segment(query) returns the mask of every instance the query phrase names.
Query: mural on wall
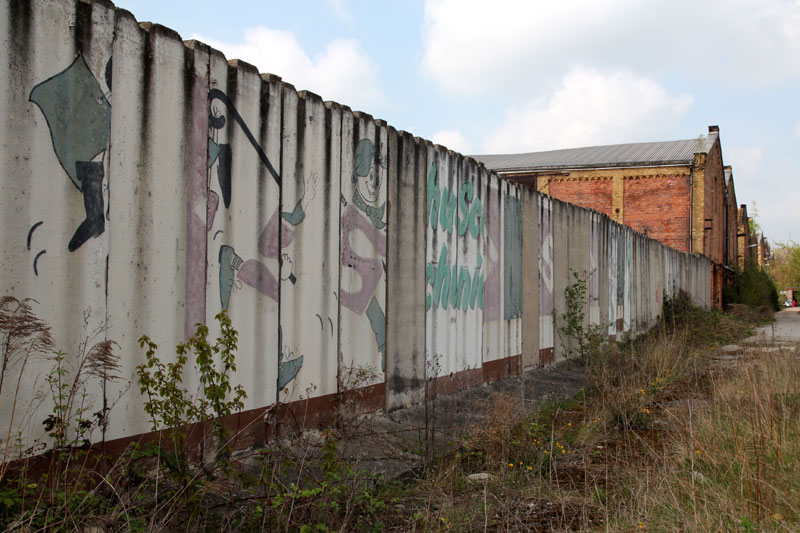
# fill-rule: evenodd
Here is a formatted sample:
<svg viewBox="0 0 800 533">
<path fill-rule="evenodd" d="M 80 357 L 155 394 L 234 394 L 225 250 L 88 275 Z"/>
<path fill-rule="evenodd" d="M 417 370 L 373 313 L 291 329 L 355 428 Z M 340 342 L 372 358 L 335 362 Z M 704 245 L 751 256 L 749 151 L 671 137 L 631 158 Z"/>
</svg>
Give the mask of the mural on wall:
<svg viewBox="0 0 800 533">
<path fill-rule="evenodd" d="M 41 226 L 44 222 L 40 220 L 32 225 L 28 232 L 27 236 L 26 245 L 27 250 L 30 251 L 33 235 L 37 228 Z M 42 249 L 36 254 L 34 258 L 33 265 L 34 275 L 38 277 L 38 261 L 40 257 L 46 253 L 46 249 Z"/>
<path fill-rule="evenodd" d="M 216 176 L 225 210 L 230 208 L 234 185 L 233 166 L 233 152 L 229 143 L 218 142 L 218 133 L 226 124 L 226 117 L 214 102 L 218 101 L 238 125 L 267 171 L 280 189 L 281 177 L 227 95 L 219 89 L 211 89 L 208 96 L 209 115 L 208 162 L 208 197 L 207 230 L 211 230 L 219 205 L 219 195 L 211 189 L 212 168 L 216 168 Z M 234 286 L 246 285 L 274 301 L 278 301 L 278 277 L 261 258 L 244 259 L 237 254 L 233 245 L 224 243 L 219 245 L 219 291 L 221 308 L 227 311 Z M 257 243 L 258 252 L 264 259 L 278 259 L 280 265 L 292 265 L 292 260 L 287 253 L 280 252 L 292 242 L 294 235 L 292 228 L 300 224 L 304 220 L 309 204 L 316 194 L 317 176 L 312 174 L 304 180 L 303 196 L 296 201 L 292 212 L 281 212 L 279 205 L 260 231 Z M 279 328 L 278 382 L 280 390 L 295 378 L 303 364 L 303 355 L 296 356 L 282 344 L 282 333 Z M 284 278 L 294 284 L 298 281 L 290 268 L 286 268 Z M 214 238 L 223 230 L 214 233 Z"/>
<path fill-rule="evenodd" d="M 85 218 L 75 231 L 68 244 L 68 250 L 73 253 L 87 241 L 104 233 L 105 229 L 104 194 L 103 188 L 105 155 L 109 144 L 111 112 L 111 106 L 99 83 L 89 68 L 82 54 L 78 54 L 74 60 L 67 68 L 35 86 L 28 99 L 40 108 L 48 125 L 55 154 L 69 178 L 83 196 Z M 111 58 L 105 68 L 105 80 L 107 87 L 111 90 Z M 38 274 L 34 261 L 34 271 Z"/>
<path fill-rule="evenodd" d="M 633 298 L 632 283 L 633 274 L 632 269 L 633 265 L 632 260 L 632 246 L 633 238 L 632 231 L 628 228 L 625 232 L 625 253 L 624 257 L 625 265 L 624 290 L 623 310 L 624 324 L 624 330 L 628 332 L 631 328 L 632 296 Z"/>
<path fill-rule="evenodd" d="M 507 194 L 504 198 L 504 237 L 503 241 L 504 289 L 504 319 L 509 320 L 521 317 L 522 301 L 522 278 L 521 247 L 522 243 L 520 203 L 518 198 Z"/>
<path fill-rule="evenodd" d="M 552 350 L 554 346 L 554 324 L 553 320 L 554 304 L 553 245 L 552 206 L 551 199 L 540 194 L 539 199 L 539 318 L 539 326 L 540 350 Z M 546 363 L 549 359 L 549 354 L 541 358 L 540 363 Z"/>
<path fill-rule="evenodd" d="M 381 154 L 371 139 L 361 138 L 356 146 L 352 176 L 353 192 L 350 199 L 342 198 L 344 208 L 341 219 L 342 267 L 352 269 L 351 273 L 360 280 L 357 290 L 349 290 L 343 285 L 341 289 L 341 304 L 359 316 L 366 315 L 373 333 L 381 362 L 381 370 L 385 372 L 386 344 L 386 322 L 378 291 L 379 285 L 386 275 L 386 210 L 385 194 L 388 159 L 386 154 Z M 361 253 L 353 246 L 359 235 L 364 236 L 373 249 Z M 343 272 L 342 279 L 347 277 Z"/>
<path fill-rule="evenodd" d="M 590 323 L 596 325 L 600 323 L 599 292 L 599 276 L 598 255 L 600 235 L 600 220 L 599 216 L 593 213 L 591 216 L 590 229 L 590 263 L 589 286 L 589 291 Z"/>
<path fill-rule="evenodd" d="M 487 200 L 486 213 L 486 256 L 487 272 L 484 284 L 483 299 L 483 318 L 484 322 L 500 321 L 501 287 L 501 254 L 500 189 L 490 189 Z"/>
<path fill-rule="evenodd" d="M 625 235 L 621 228 L 617 228 L 617 252 L 616 256 L 617 260 L 617 272 L 616 299 L 617 307 L 620 308 L 625 304 L 624 294 L 625 296 L 625 287 L 624 283 L 625 279 Z M 615 310 L 615 315 L 617 318 L 621 318 Z"/>
<path fill-rule="evenodd" d="M 429 261 L 426 266 L 426 282 L 432 290 L 426 293 L 426 310 L 441 308 L 446 310 L 449 304 L 455 309 L 466 310 L 484 307 L 483 294 L 484 277 L 482 271 L 482 256 L 479 252 L 472 274 L 468 266 L 458 265 L 457 257 L 454 250 L 448 250 L 446 243 L 442 243 L 437 261 Z M 429 170 L 427 184 L 427 208 L 429 229 L 435 232 L 438 228 L 451 235 L 455 229 L 459 237 L 469 236 L 479 241 L 485 233 L 484 211 L 480 199 L 476 197 L 472 182 L 468 181 L 461 184 L 458 195 L 439 184 L 437 167 L 434 161 Z M 456 218 L 457 205 L 459 214 Z"/>
<path fill-rule="evenodd" d="M 615 335 L 617 332 L 617 323 L 618 289 L 618 278 L 619 274 L 618 261 L 618 253 L 619 249 L 618 242 L 618 234 L 619 230 L 616 225 L 609 225 L 609 230 L 607 246 L 608 262 L 608 335 Z"/>
</svg>

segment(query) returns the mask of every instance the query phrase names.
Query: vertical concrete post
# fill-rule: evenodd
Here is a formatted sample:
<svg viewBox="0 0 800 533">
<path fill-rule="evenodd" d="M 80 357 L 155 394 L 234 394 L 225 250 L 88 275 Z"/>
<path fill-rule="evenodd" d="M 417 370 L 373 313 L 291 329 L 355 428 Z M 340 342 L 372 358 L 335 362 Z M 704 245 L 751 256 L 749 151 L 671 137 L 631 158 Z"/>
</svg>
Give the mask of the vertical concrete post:
<svg viewBox="0 0 800 533">
<path fill-rule="evenodd" d="M 426 283 L 426 191 L 428 175 L 426 145 L 407 132 L 397 132 L 390 127 L 388 137 L 389 164 L 387 180 L 388 212 L 387 251 L 387 320 L 386 409 L 390 410 L 417 403 L 424 393 L 426 365 L 426 290 L 433 290 Z"/>
<path fill-rule="evenodd" d="M 529 368 L 539 364 L 539 203 L 538 199 L 539 193 L 532 187 L 520 186 L 522 249 L 522 369 Z"/>
</svg>

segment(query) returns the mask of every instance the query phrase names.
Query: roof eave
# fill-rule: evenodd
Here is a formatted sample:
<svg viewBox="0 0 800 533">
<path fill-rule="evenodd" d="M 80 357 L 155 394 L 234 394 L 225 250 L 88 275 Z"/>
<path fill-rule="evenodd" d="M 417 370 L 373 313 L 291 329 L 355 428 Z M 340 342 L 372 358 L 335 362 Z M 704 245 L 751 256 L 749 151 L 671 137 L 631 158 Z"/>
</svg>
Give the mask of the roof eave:
<svg viewBox="0 0 800 533">
<path fill-rule="evenodd" d="M 595 165 L 591 164 L 581 165 L 554 165 L 550 166 L 518 167 L 494 168 L 486 166 L 489 169 L 497 173 L 539 173 L 551 171 L 592 170 L 607 170 L 622 168 L 643 168 L 664 167 L 689 166 L 693 164 L 693 160 L 687 159 L 682 160 L 640 162 Z"/>
</svg>

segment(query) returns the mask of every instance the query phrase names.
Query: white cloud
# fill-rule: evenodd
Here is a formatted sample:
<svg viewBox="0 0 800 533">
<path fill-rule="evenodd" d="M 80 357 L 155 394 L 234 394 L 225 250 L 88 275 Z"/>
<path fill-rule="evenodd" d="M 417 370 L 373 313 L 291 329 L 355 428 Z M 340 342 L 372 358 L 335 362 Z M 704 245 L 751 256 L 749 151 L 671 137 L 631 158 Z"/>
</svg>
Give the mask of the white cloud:
<svg viewBox="0 0 800 533">
<path fill-rule="evenodd" d="M 800 122 L 799 120 L 794 129 L 794 137 L 800 139 Z"/>
<path fill-rule="evenodd" d="M 470 144 L 459 130 L 441 130 L 434 133 L 432 137 L 433 144 L 439 144 L 446 147 L 451 150 L 459 152 L 463 154 L 469 154 L 471 151 Z"/>
<path fill-rule="evenodd" d="M 532 2 L 524 0 L 428 0 L 425 7 L 423 70 L 444 88 L 469 94 L 501 89 L 529 92 L 560 78 L 573 65 L 587 64 L 605 68 L 622 68 L 656 76 L 668 70 L 712 80 L 721 80 L 743 84 L 769 84 L 783 80 L 800 78 L 800 2 L 781 0 L 656 0 L 649 2 L 630 0 L 576 0 L 568 2 Z"/>
<path fill-rule="evenodd" d="M 739 185 L 740 179 L 746 180 L 747 183 L 750 183 L 763 174 L 764 166 L 764 152 L 762 148 L 756 147 L 740 147 L 733 146 L 724 148 L 724 163 L 732 166 L 733 174 L 737 190 L 739 189 Z M 739 203 L 746 203 L 741 201 Z"/>
<path fill-rule="evenodd" d="M 369 111 L 387 100 L 380 87 L 378 70 L 355 39 L 335 39 L 327 44 L 323 53 L 310 57 L 291 32 L 276 30 L 263 26 L 245 29 L 243 43 L 227 43 L 199 36 L 192 37 L 222 51 L 228 59 L 238 58 L 253 64 L 261 71 L 277 74 L 300 90 L 310 90 L 326 100 L 334 100 L 357 110 Z"/>
<path fill-rule="evenodd" d="M 692 96 L 684 94 L 672 96 L 657 82 L 623 71 L 603 72 L 597 69 L 576 67 L 566 74 L 558 88 L 547 97 L 530 100 L 524 104 L 507 109 L 504 123 L 483 140 L 483 153 L 525 152 L 584 146 L 612 144 L 622 142 L 648 141 L 664 138 L 691 106 Z"/>
</svg>

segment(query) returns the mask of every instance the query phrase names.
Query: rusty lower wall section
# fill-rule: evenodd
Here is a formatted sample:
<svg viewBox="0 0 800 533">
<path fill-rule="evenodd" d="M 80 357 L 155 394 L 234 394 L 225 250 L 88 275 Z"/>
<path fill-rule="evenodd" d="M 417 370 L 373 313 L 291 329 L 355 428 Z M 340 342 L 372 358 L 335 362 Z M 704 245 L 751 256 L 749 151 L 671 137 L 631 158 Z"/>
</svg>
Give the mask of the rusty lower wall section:
<svg viewBox="0 0 800 533">
<path fill-rule="evenodd" d="M 284 422 L 302 411 L 302 423 L 324 423 L 345 397 L 364 408 L 392 409 L 421 402 L 430 391 L 445 392 L 504 377 L 566 357 L 571 345 L 558 339 L 557 318 L 565 309 L 564 291 L 573 271 L 588 276 L 592 300 L 584 316 L 613 335 L 645 330 L 658 318 L 664 295 L 686 290 L 701 306 L 710 304 L 709 260 L 671 250 L 595 212 L 567 204 L 498 178 L 477 162 L 289 84 L 194 41 L 185 42 L 167 27 L 138 23 L 133 15 L 104 1 L 56 0 L 45 2 L 4 2 L 0 8 L 0 37 L 7 51 L 0 60 L 0 207 L 1 231 L 0 290 L 4 317 L 20 314 L 14 299 L 28 299 L 32 311 L 52 328 L 53 346 L 28 354 L 36 333 L 17 331 L 20 350 L 9 352 L 0 386 L 0 424 L 4 435 L 20 436 L 22 450 L 48 440 L 41 423 L 52 414 L 53 349 L 64 351 L 62 369 L 80 398 L 82 411 L 101 421 L 85 437 L 120 442 L 152 430 L 137 380 L 137 368 L 147 361 L 137 339 L 146 334 L 159 345 L 161 361 L 174 362 L 174 347 L 192 335 L 197 323 L 208 323 L 213 338 L 220 332 L 213 317 L 225 309 L 240 334 L 232 383 L 248 392 L 241 418 L 250 424 L 240 439 L 248 445 L 270 436 L 268 411 Z M 89 364 L 99 352 L 91 347 L 111 340 L 119 363 L 110 373 Z M 194 393 L 201 383 L 190 363 L 182 386 Z"/>
</svg>

